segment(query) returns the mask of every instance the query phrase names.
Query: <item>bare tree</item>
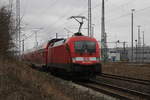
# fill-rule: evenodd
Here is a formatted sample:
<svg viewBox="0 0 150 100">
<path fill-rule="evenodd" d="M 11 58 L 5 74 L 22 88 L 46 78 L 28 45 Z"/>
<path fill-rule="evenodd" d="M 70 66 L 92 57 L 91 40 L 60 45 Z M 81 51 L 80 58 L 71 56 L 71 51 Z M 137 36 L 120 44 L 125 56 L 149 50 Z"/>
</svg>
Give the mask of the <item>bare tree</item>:
<svg viewBox="0 0 150 100">
<path fill-rule="evenodd" d="M 12 13 L 11 15 L 12 12 L 5 7 L 1 7 L 3 8 L 0 8 L 0 57 L 1 59 L 8 58 L 12 57 L 12 53 L 14 45 L 14 44 L 12 40 L 12 36 L 13 36 L 15 32 L 13 30 L 14 23 L 13 23 L 14 21 L 12 17 Z"/>
</svg>

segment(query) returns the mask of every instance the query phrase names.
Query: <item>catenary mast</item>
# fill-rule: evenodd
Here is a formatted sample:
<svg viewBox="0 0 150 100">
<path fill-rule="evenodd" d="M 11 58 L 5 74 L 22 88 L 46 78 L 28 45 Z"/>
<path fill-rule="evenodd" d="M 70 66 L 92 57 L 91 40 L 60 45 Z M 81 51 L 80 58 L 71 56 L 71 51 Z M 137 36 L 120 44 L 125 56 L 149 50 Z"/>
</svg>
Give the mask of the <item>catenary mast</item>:
<svg viewBox="0 0 150 100">
<path fill-rule="evenodd" d="M 107 36 L 105 30 L 105 4 L 104 0 L 102 0 L 102 11 L 101 24 L 101 46 L 102 50 L 101 51 L 102 54 L 102 58 L 105 62 L 107 59 Z"/>
<path fill-rule="evenodd" d="M 91 37 L 92 37 L 93 33 L 91 33 L 91 29 L 93 29 L 91 27 L 92 23 L 92 19 L 91 6 L 91 0 L 88 0 L 88 36 Z"/>
<path fill-rule="evenodd" d="M 20 32 L 21 34 L 20 27 L 20 0 L 16 0 L 16 29 L 17 37 L 16 35 L 17 40 L 16 38 L 17 48 L 18 46 L 17 50 L 19 51 L 19 57 L 21 53 L 21 41 Z"/>
</svg>

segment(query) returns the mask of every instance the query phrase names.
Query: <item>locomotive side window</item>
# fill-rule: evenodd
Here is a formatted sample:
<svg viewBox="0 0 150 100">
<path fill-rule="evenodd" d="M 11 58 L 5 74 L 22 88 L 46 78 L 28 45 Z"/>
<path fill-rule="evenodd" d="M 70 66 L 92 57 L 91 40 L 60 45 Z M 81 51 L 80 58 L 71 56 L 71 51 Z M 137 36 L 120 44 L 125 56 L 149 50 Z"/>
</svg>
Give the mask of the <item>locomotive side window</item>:
<svg viewBox="0 0 150 100">
<path fill-rule="evenodd" d="M 76 41 L 74 44 L 75 52 L 82 53 L 95 53 L 96 51 L 96 43 L 92 41 Z"/>
</svg>

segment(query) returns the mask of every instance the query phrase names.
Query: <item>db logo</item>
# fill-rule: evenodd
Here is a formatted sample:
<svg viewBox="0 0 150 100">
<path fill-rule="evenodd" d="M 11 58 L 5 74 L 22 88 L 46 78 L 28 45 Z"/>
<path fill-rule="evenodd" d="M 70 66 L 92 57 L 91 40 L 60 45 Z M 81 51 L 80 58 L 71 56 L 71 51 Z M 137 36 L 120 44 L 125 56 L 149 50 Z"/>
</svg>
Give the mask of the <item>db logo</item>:
<svg viewBox="0 0 150 100">
<path fill-rule="evenodd" d="M 90 58 L 86 57 L 85 56 L 84 61 L 88 62 L 90 60 L 88 59 Z"/>
</svg>

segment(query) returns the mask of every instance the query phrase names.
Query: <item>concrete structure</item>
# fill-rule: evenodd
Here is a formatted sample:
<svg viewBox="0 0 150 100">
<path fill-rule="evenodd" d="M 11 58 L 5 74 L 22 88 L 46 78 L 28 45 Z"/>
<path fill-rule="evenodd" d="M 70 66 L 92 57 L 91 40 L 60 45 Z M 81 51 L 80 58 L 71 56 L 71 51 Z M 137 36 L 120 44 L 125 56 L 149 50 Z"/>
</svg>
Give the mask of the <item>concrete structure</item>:
<svg viewBox="0 0 150 100">
<path fill-rule="evenodd" d="M 127 61 L 131 62 L 132 60 L 131 58 L 132 54 L 132 48 L 130 47 L 126 48 L 109 48 L 108 51 L 108 56 L 110 57 L 108 57 L 110 61 Z M 141 63 L 146 62 L 146 63 L 150 63 L 150 46 L 145 46 L 147 47 L 142 48 L 144 47 L 134 47 L 133 49 L 133 62 Z"/>
<path fill-rule="evenodd" d="M 134 48 L 133 57 L 133 61 L 136 62 L 142 63 L 143 62 L 150 62 L 150 47 L 147 46 L 147 47 L 142 48 L 144 47 L 136 47 Z M 130 58 L 131 54 L 131 50 L 132 49 L 128 48 L 128 57 L 130 62 L 132 60 L 130 59 L 131 57 Z"/>
<path fill-rule="evenodd" d="M 115 50 L 110 50 L 108 53 L 108 60 L 113 62 L 118 61 L 120 61 L 120 53 L 119 53 Z"/>
</svg>

